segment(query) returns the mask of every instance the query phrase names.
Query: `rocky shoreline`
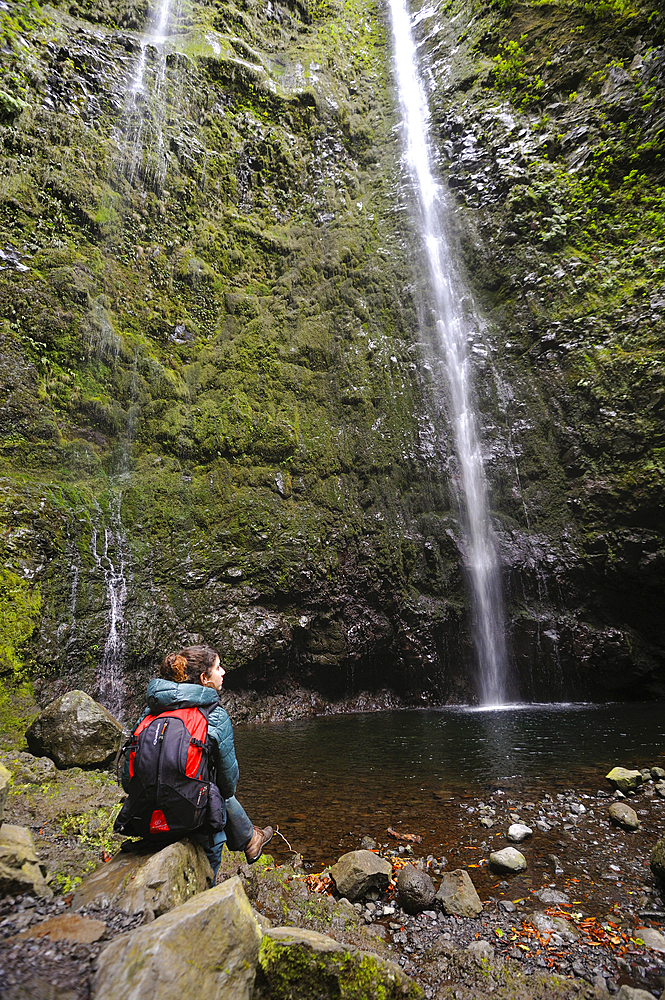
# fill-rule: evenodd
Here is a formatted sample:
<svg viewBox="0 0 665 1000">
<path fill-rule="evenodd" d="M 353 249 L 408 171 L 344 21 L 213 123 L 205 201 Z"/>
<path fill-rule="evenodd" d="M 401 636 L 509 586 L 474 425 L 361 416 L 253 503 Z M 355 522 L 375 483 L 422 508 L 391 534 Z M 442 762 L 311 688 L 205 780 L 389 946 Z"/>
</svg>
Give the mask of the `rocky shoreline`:
<svg viewBox="0 0 665 1000">
<path fill-rule="evenodd" d="M 298 854 L 285 855 L 276 837 L 274 857 L 250 869 L 243 856 L 225 852 L 221 880 L 238 877 L 263 927 L 280 924 L 324 933 L 346 946 L 378 954 L 393 961 L 422 988 L 427 1000 L 465 1000 L 489 992 L 499 997 L 609 997 L 642 1000 L 625 990 L 646 990 L 646 996 L 660 996 L 665 985 L 665 939 L 659 932 L 665 909 L 661 885 L 649 868 L 649 855 L 662 832 L 665 801 L 659 768 L 634 773 L 635 788 L 598 790 L 596 795 L 571 791 L 533 801 L 519 800 L 501 792 L 444 803 L 451 826 L 446 857 L 422 856 L 417 831 L 392 830 L 380 844 L 365 838 L 358 853 L 386 859 L 392 877 L 388 888 L 372 889 L 352 902 L 338 895 L 328 869 L 322 873 L 309 871 Z M 81 904 L 73 883 L 51 877 L 50 884 L 57 894 L 48 900 L 14 892 L 0 901 L 0 993 L 9 1000 L 47 996 L 52 1000 L 89 1000 L 98 956 L 109 941 L 145 922 L 145 913 L 127 914 L 113 902 Z M 43 762 L 22 753 L 23 771 L 10 791 L 5 808 L 5 822 L 25 822 L 31 829 L 40 859 L 50 871 L 79 871 L 110 857 L 119 845 L 106 835 L 119 793 L 103 775 L 72 769 L 54 774 Z M 483 905 L 477 917 L 447 912 L 440 894 L 424 912 L 407 913 L 396 882 L 401 871 L 416 870 L 419 878 L 441 884 L 457 870 L 470 877 Z M 76 928 L 60 941 L 39 934 L 42 921 L 67 914 L 73 916 L 101 922 L 98 940 L 76 940 Z M 517 825 L 533 830 L 517 847 L 526 859 L 526 870 L 512 874 L 496 874 L 488 856 L 510 843 L 506 832 Z M 101 830 L 96 843 L 85 810 L 87 785 L 91 795 L 104 798 L 107 831 Z M 633 810 L 638 826 L 632 831 L 610 818 L 617 804 Z M 78 823 L 65 822 L 57 804 L 65 810 L 82 809 Z M 94 815 L 102 828 L 100 807 Z M 76 787 L 77 801 L 68 792 Z"/>
</svg>

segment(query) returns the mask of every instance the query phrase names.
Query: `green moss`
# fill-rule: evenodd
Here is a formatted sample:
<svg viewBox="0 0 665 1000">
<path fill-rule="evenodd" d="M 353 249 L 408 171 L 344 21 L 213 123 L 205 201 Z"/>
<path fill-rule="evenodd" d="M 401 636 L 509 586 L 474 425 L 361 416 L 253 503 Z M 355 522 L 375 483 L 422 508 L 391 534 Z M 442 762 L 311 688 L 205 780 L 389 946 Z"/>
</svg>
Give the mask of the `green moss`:
<svg viewBox="0 0 665 1000">
<path fill-rule="evenodd" d="M 526 107 L 539 101 L 545 89 L 543 80 L 538 75 L 534 76 L 528 71 L 525 51 L 521 44 L 527 39 L 527 35 L 523 34 L 518 42 L 513 39 L 501 43 L 499 55 L 494 58 L 495 65 L 494 76 L 495 84 L 499 90 L 510 94 L 514 100 L 522 106 Z"/>
<path fill-rule="evenodd" d="M 264 935 L 259 952 L 259 964 L 267 984 L 267 996 L 272 1000 L 311 1000 L 323 996 L 335 996 L 348 1000 L 391 1000 L 398 997 L 422 998 L 422 990 L 397 970 L 388 968 L 385 962 L 369 954 L 360 954 L 348 951 L 317 952 L 306 945 L 285 945 Z"/>
<path fill-rule="evenodd" d="M 75 836 L 79 843 L 85 848 L 112 854 L 117 851 L 120 838 L 113 831 L 113 825 L 121 807 L 121 802 L 112 807 L 99 808 L 80 814 L 65 816 L 60 822 L 61 833 L 66 836 Z"/>
<path fill-rule="evenodd" d="M 39 708 L 35 701 L 33 684 L 29 681 L 13 681 L 6 678 L 0 678 L 0 748 L 8 750 L 27 750 L 27 744 L 25 738 L 25 733 L 36 716 L 39 712 Z"/>
<path fill-rule="evenodd" d="M 41 608 L 41 590 L 39 584 L 33 584 L 7 569 L 0 567 L 0 674 L 9 675 L 11 679 L 20 677 L 23 667 L 21 656 L 22 649 L 30 638 L 36 626 Z"/>
</svg>

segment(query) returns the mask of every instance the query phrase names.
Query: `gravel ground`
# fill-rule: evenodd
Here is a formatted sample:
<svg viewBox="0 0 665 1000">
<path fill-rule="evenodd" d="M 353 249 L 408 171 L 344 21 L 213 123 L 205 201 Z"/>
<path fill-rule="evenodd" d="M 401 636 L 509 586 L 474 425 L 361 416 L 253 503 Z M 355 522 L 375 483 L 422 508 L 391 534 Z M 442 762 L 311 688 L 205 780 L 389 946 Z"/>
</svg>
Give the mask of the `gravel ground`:
<svg viewBox="0 0 665 1000">
<path fill-rule="evenodd" d="M 27 896 L 4 897 L 0 902 L 0 997 L 4 1000 L 89 1000 L 91 979 L 96 958 L 108 940 L 137 926 L 142 922 L 142 914 L 130 916 L 118 910 L 89 908 L 81 910 L 80 914 L 103 922 L 107 926 L 103 938 L 94 943 L 80 943 L 67 940 L 53 941 L 46 937 L 30 937 L 42 921 L 69 912 L 67 900 L 59 897 L 46 901 Z"/>
<path fill-rule="evenodd" d="M 402 911 L 390 893 L 354 907 L 362 922 L 389 945 L 392 956 L 424 989 L 427 998 L 454 998 L 460 1000 L 492 993 L 497 997 L 612 996 L 624 983 L 660 996 L 665 985 L 665 955 L 640 943 L 639 927 L 665 928 L 665 901 L 648 865 L 650 849 L 664 827 L 665 803 L 648 783 L 628 801 L 642 820 L 642 829 L 632 833 L 609 824 L 607 814 L 612 797 L 602 790 L 595 795 L 570 791 L 532 801 L 512 798 L 498 791 L 486 798 L 449 799 L 445 804 L 450 827 L 446 857 L 418 857 L 419 845 L 387 838 L 379 850 L 398 864 L 408 860 L 429 870 L 436 884 L 442 872 L 464 867 L 471 876 L 485 905 L 478 919 L 455 918 L 433 910 L 412 917 Z M 88 944 L 28 936 L 43 919 L 70 912 L 71 895 L 44 901 L 25 896 L 0 899 L 0 996 L 5 1000 L 88 1000 L 96 957 L 109 939 L 138 925 L 142 920 L 112 909 L 80 911 L 106 924 L 102 940 Z M 534 828 L 534 836 L 517 847 L 527 856 L 529 867 L 523 875 L 495 876 L 486 862 L 490 851 L 506 845 L 505 830 L 516 817 Z M 537 912 L 572 921 L 579 937 L 573 942 L 539 931 L 529 919 Z M 544 889 L 563 894 L 556 901 L 542 895 Z M 58 849 L 66 854 L 68 842 L 61 838 Z M 549 830 L 538 830 L 536 823 L 547 823 Z M 44 842 L 34 827 L 36 843 Z M 543 978 L 552 975 L 561 977 L 559 981 Z"/>
</svg>

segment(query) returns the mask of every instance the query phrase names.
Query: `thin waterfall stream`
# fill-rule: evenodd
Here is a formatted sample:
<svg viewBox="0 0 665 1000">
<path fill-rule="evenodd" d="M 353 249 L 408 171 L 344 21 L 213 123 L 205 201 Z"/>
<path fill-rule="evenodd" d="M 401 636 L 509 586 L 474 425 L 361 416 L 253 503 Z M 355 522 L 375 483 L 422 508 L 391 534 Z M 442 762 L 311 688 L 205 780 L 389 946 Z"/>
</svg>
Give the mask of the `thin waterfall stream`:
<svg viewBox="0 0 665 1000">
<path fill-rule="evenodd" d="M 118 136 L 118 145 L 122 148 L 126 143 L 126 149 L 123 156 L 129 180 L 132 185 L 139 179 L 143 182 L 163 184 L 166 176 L 166 152 L 164 144 L 166 61 L 165 43 L 167 39 L 167 30 L 172 19 L 177 16 L 179 5 L 172 9 L 172 0 L 158 0 L 149 25 L 140 40 L 140 54 L 132 77 L 127 86 L 124 115 L 124 137 Z M 151 50 L 155 64 L 151 79 L 146 80 L 148 62 Z"/>
<path fill-rule="evenodd" d="M 420 229 L 429 267 L 431 300 L 440 348 L 444 356 L 448 386 L 449 407 L 459 472 L 459 490 L 466 531 L 465 558 L 470 585 L 474 617 L 474 637 L 478 660 L 478 692 L 481 703 L 490 706 L 504 703 L 508 694 L 506 641 L 503 620 L 499 559 L 489 513 L 488 494 L 473 390 L 471 361 L 468 345 L 471 330 L 461 303 L 462 293 L 446 234 L 446 201 L 440 184 L 435 177 L 429 131 L 429 112 L 425 91 L 418 71 L 416 45 L 405 0 L 390 0 L 395 62 L 395 74 L 401 109 L 406 164 L 416 192 Z"/>
</svg>

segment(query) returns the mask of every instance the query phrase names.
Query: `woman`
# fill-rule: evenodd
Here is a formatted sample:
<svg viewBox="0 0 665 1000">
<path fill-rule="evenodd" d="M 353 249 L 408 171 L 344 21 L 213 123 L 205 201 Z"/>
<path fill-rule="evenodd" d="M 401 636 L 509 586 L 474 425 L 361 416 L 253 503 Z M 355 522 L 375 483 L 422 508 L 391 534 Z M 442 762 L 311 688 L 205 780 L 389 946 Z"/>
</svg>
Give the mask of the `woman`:
<svg viewBox="0 0 665 1000">
<path fill-rule="evenodd" d="M 262 829 L 254 825 L 235 796 L 239 770 L 235 752 L 232 724 L 228 714 L 218 703 L 225 673 L 217 652 L 209 646 L 197 645 L 167 655 L 162 662 L 160 669 L 161 676 L 150 681 L 147 690 L 147 707 L 142 718 L 172 710 L 193 707 L 209 709 L 207 745 L 211 764 L 215 770 L 215 780 L 225 801 L 227 817 L 224 830 L 214 834 L 196 833 L 191 836 L 203 846 L 213 870 L 213 886 L 220 864 L 224 841 L 231 850 L 243 850 L 250 865 L 258 860 L 266 844 L 272 839 L 273 831 L 270 826 Z M 129 791 L 129 755 L 124 762 L 122 781 L 125 791 Z"/>
</svg>

